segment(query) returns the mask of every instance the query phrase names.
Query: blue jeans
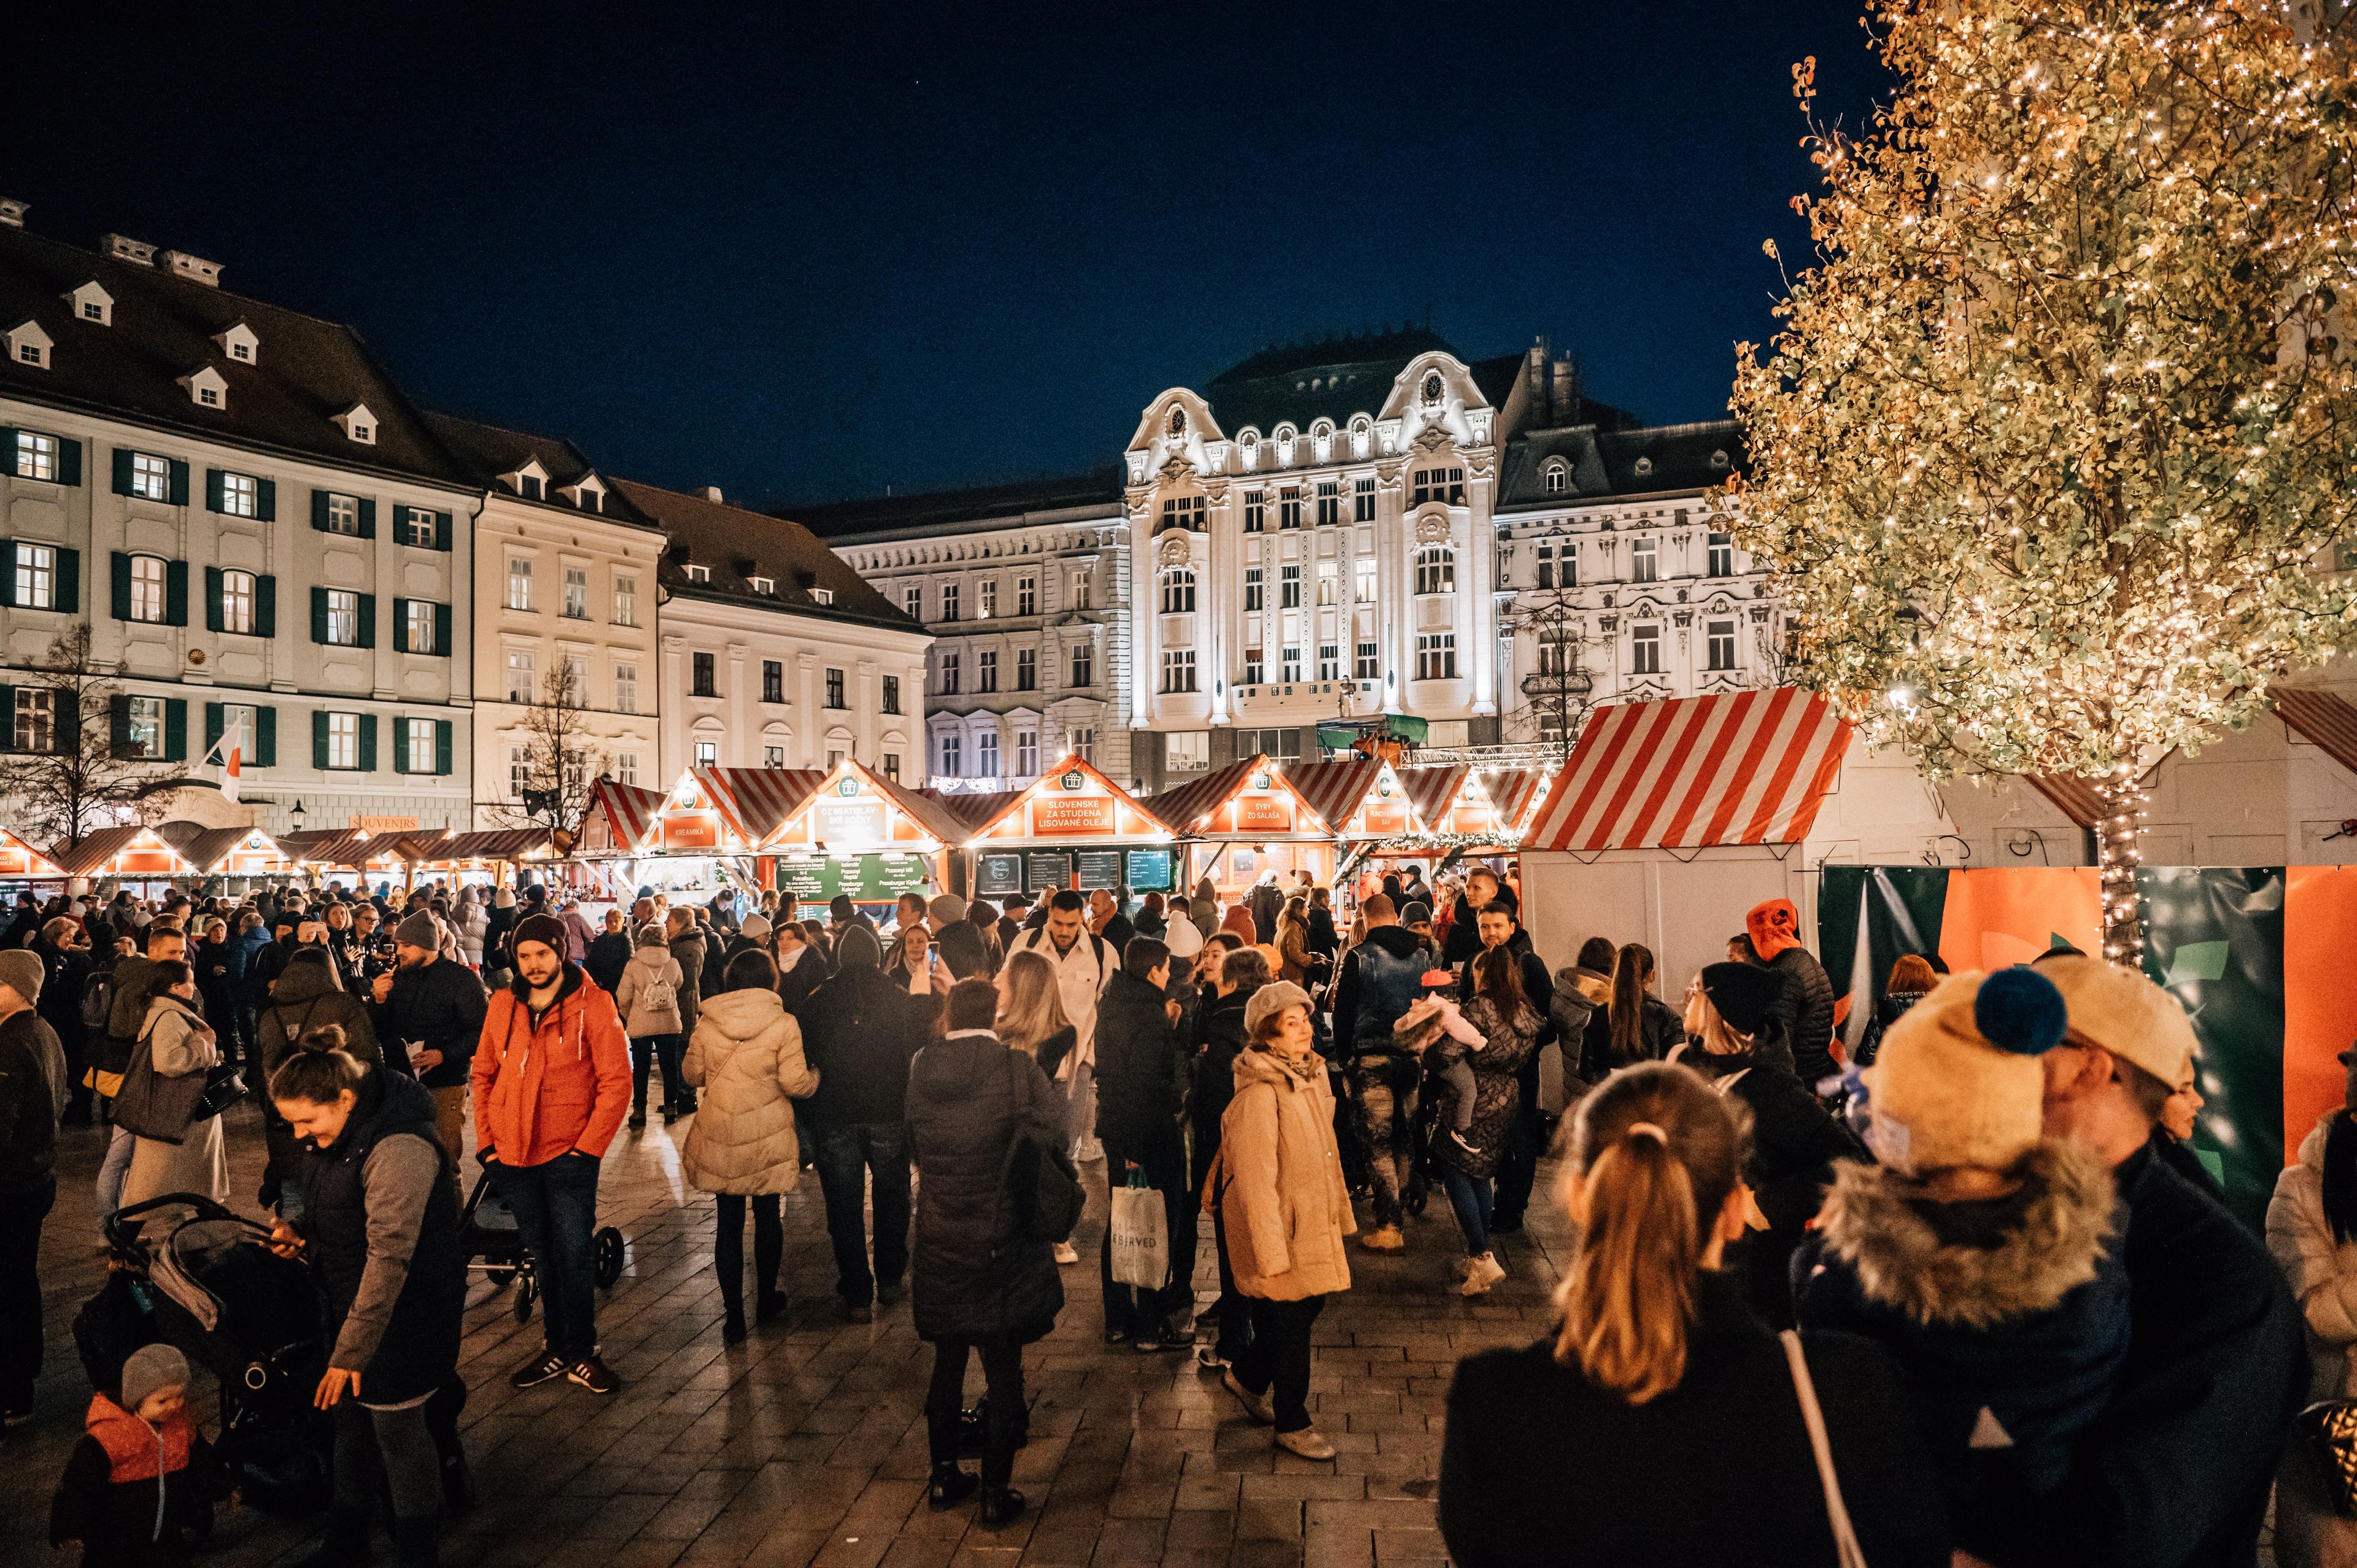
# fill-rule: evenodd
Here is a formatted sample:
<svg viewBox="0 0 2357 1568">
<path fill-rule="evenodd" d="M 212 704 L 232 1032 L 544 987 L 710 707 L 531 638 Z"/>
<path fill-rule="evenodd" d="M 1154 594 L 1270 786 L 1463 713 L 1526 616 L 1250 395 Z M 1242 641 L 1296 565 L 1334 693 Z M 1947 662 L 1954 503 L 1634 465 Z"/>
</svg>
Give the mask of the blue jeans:
<svg viewBox="0 0 2357 1568">
<path fill-rule="evenodd" d="M 910 1226 L 910 1156 L 906 1123 L 895 1122 L 822 1124 L 813 1128 L 813 1148 L 838 1273 L 838 1292 L 853 1307 L 870 1305 L 877 1283 L 897 1288 L 908 1269 Z M 869 1268 L 867 1215 L 870 1176 L 873 1180 L 874 1272 Z"/>
<path fill-rule="evenodd" d="M 1445 1160 L 1440 1162 L 1448 1195 L 1464 1237 L 1468 1257 L 1478 1257 L 1491 1251 L 1490 1230 L 1494 1191 L 1491 1178 L 1472 1178 Z"/>
<path fill-rule="evenodd" d="M 95 1189 L 98 1218 L 102 1220 L 121 1208 L 121 1196 L 135 1150 L 136 1138 L 129 1130 L 118 1124 L 113 1127 L 110 1142 L 96 1179 Z"/>
<path fill-rule="evenodd" d="M 524 1241 L 534 1255 L 548 1350 L 572 1363 L 596 1353 L 593 1237 L 600 1163 L 597 1157 L 575 1151 L 541 1165 L 513 1167 L 501 1162 L 491 1166 L 495 1190 L 516 1217 Z"/>
</svg>

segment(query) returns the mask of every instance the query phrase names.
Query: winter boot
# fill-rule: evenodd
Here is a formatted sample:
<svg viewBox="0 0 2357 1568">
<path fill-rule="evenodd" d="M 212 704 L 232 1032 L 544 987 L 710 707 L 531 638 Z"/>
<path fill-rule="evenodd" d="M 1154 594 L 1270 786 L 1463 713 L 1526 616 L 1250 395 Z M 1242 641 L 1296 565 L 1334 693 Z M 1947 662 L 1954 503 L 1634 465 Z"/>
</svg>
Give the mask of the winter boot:
<svg viewBox="0 0 2357 1568">
<path fill-rule="evenodd" d="M 954 1460 L 933 1463 L 928 1491 L 929 1507 L 935 1512 L 947 1510 L 973 1494 L 979 1483 L 972 1473 L 963 1471 Z"/>
</svg>

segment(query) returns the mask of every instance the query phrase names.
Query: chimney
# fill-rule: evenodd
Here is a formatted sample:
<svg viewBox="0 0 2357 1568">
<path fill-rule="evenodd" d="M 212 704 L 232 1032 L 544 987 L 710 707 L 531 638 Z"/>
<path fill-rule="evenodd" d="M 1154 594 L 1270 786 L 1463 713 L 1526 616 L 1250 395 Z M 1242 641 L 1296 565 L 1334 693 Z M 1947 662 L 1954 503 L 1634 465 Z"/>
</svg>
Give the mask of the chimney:
<svg viewBox="0 0 2357 1568">
<path fill-rule="evenodd" d="M 198 282 L 210 287 L 218 288 L 221 268 L 220 263 L 178 251 L 167 251 L 157 259 L 163 268 L 176 275 Z"/>
<path fill-rule="evenodd" d="M 1560 425 L 1577 422 L 1581 420 L 1582 392 L 1580 375 L 1576 360 L 1567 355 L 1551 364 L 1552 395 L 1556 424 Z"/>
<path fill-rule="evenodd" d="M 101 250 L 103 254 L 137 264 L 151 266 L 155 264 L 155 246 L 118 234 L 109 233 L 101 238 Z"/>
<path fill-rule="evenodd" d="M 0 199 L 0 223 L 9 227 L 22 229 L 28 204 L 21 200 Z"/>
<path fill-rule="evenodd" d="M 707 485 L 702 489 L 701 494 L 704 499 L 712 503 L 724 504 L 723 491 L 720 487 Z"/>
</svg>

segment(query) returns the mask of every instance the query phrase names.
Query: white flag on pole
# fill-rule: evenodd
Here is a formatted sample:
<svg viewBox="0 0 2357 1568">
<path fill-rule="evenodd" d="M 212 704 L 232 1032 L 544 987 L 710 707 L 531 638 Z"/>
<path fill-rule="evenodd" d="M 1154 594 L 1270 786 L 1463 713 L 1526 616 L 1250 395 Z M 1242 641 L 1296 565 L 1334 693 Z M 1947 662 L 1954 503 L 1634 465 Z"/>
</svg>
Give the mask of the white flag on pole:
<svg viewBox="0 0 2357 1568">
<path fill-rule="evenodd" d="M 239 800 L 245 709 L 232 706 L 229 708 L 223 733 L 200 760 L 199 767 L 219 760 L 222 771 L 219 788 L 225 800 L 233 803 Z"/>
</svg>

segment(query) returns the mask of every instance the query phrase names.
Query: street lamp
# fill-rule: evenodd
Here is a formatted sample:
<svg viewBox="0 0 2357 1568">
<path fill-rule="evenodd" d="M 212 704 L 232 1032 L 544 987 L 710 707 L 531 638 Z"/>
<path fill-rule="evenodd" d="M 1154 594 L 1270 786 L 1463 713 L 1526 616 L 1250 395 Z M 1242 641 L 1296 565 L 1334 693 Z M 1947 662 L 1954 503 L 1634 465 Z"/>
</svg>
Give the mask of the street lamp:
<svg viewBox="0 0 2357 1568">
<path fill-rule="evenodd" d="M 303 828 L 306 812 L 299 797 L 289 811 L 289 819 L 292 825 L 292 831 L 300 832 Z"/>
</svg>

